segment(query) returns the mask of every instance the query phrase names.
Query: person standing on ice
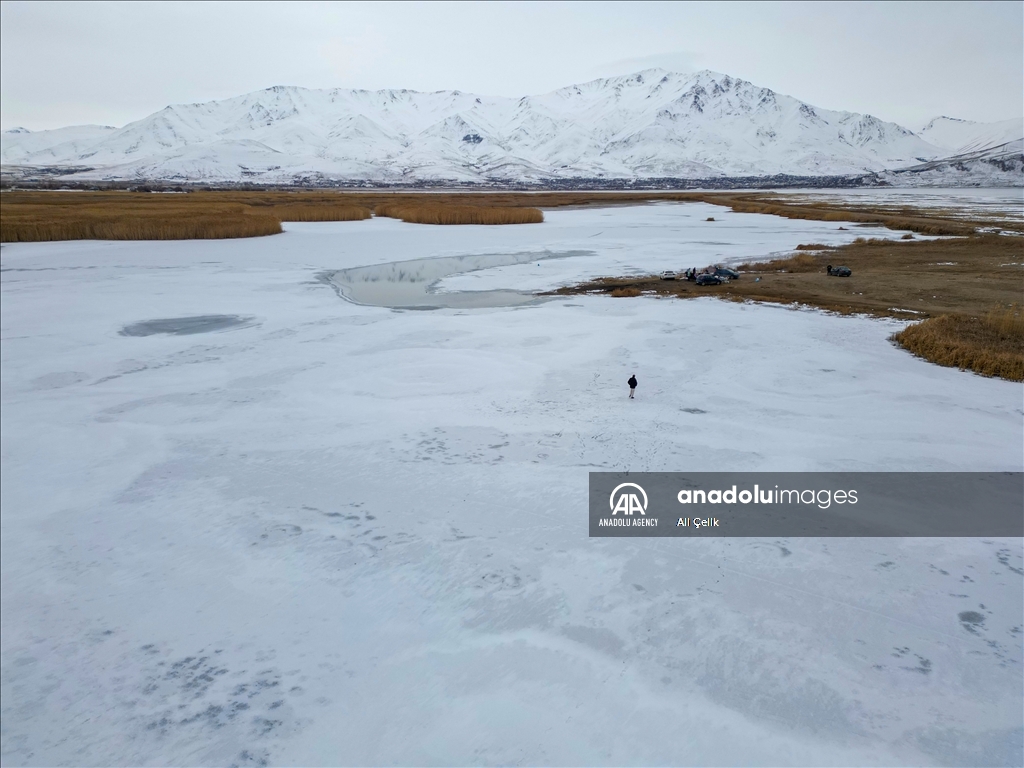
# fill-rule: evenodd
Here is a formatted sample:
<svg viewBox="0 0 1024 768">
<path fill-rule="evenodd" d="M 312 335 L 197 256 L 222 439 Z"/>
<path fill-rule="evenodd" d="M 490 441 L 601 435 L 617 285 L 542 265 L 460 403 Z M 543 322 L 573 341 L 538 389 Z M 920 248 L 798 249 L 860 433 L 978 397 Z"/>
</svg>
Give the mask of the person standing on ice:
<svg viewBox="0 0 1024 768">
<path fill-rule="evenodd" d="M 634 393 L 637 386 L 637 380 L 635 374 L 631 374 L 631 376 L 627 382 L 630 388 L 629 399 L 634 399 Z"/>
</svg>

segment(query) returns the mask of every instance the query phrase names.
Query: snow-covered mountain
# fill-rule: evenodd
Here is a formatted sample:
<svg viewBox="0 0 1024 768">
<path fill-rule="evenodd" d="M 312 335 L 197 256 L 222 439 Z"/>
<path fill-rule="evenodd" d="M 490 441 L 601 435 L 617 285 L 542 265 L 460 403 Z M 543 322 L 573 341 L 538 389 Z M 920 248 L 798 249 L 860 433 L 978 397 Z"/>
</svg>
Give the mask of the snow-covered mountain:
<svg viewBox="0 0 1024 768">
<path fill-rule="evenodd" d="M 991 123 L 980 123 L 943 116 L 930 120 L 918 134 L 928 142 L 947 151 L 948 155 L 958 155 L 988 150 L 1024 138 L 1024 117 Z"/>
<path fill-rule="evenodd" d="M 4 164 L 22 164 L 27 163 L 45 165 L 67 163 L 69 158 L 77 156 L 118 129 L 108 126 L 82 125 L 44 131 L 33 132 L 23 128 L 15 128 L 2 134 L 2 160 Z"/>
<path fill-rule="evenodd" d="M 516 98 L 478 96 L 457 91 L 420 92 L 404 90 L 318 90 L 280 86 L 220 101 L 172 106 L 121 128 L 86 126 L 31 133 L 20 129 L 2 134 L 2 161 L 5 165 L 78 167 L 81 178 L 289 182 L 304 179 L 385 182 L 571 179 L 575 178 L 702 178 L 788 174 L 809 176 L 863 174 L 927 162 L 951 154 L 947 149 L 898 125 L 867 115 L 821 109 L 737 78 L 705 70 L 689 76 L 652 68 L 629 76 L 595 80 L 541 95 Z"/>
<path fill-rule="evenodd" d="M 883 172 L 873 177 L 873 182 L 894 186 L 970 186 L 983 187 L 1024 186 L 1024 139 L 1012 141 L 978 150 L 966 152 L 913 166 Z"/>
</svg>

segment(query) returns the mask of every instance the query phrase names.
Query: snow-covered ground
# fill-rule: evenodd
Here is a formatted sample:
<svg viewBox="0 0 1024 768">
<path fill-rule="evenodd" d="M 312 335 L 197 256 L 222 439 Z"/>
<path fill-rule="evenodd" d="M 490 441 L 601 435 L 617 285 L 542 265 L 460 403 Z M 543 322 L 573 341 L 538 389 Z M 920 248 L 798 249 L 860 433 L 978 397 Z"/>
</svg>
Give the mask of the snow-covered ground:
<svg viewBox="0 0 1024 768">
<path fill-rule="evenodd" d="M 328 270 L 437 255 L 588 250 L 594 256 L 547 260 L 478 274 L 493 288 L 545 287 L 594 273 L 699 265 L 880 232 L 683 205 L 548 212 L 546 224 L 509 227 L 427 227 L 388 220 L 288 225 L 283 236 L 236 241 L 15 244 L 2 248 L 2 498 L 2 757 L 4 765 L 238 764 L 1003 765 L 1021 761 L 1022 541 L 949 539 L 632 540 L 587 538 L 587 472 L 594 470 L 1020 470 L 1023 462 L 1022 386 L 926 364 L 889 344 L 892 322 L 724 302 L 582 297 L 502 309 L 399 311 L 344 302 L 319 275 Z M 231 329 L 192 335 L 121 336 L 123 326 L 151 319 L 220 314 L 247 319 Z M 640 381 L 637 401 L 626 400 L 625 380 L 635 370 Z M 476 287 L 474 274 L 450 278 L 445 289 Z"/>
</svg>

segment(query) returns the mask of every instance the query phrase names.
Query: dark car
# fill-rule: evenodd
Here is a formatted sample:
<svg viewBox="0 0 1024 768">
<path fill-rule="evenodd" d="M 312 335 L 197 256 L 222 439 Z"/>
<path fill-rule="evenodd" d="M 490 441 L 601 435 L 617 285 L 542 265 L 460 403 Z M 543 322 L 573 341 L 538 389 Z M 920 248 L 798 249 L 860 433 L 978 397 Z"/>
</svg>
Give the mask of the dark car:
<svg viewBox="0 0 1024 768">
<path fill-rule="evenodd" d="M 827 265 L 827 274 L 831 276 L 848 277 L 852 275 L 852 271 L 850 268 L 843 266 L 834 267 L 831 265 Z"/>
<path fill-rule="evenodd" d="M 734 270 L 723 267 L 716 267 L 713 274 L 720 278 L 731 280 L 735 280 L 740 278 L 740 274 Z"/>
<path fill-rule="evenodd" d="M 696 276 L 696 284 L 700 286 L 715 285 L 722 284 L 723 280 L 714 274 L 702 273 Z"/>
</svg>

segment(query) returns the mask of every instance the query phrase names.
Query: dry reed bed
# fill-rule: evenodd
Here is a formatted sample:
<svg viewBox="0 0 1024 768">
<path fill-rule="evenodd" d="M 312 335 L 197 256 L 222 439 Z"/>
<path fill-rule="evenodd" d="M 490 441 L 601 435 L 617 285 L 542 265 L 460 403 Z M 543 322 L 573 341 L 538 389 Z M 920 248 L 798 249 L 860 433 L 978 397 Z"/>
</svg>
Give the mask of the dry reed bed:
<svg viewBox="0 0 1024 768">
<path fill-rule="evenodd" d="M 326 191 L 316 190 L 216 191 L 204 190 L 167 194 L 116 191 L 56 192 L 11 190 L 0 193 L 0 241 L 93 238 L 188 238 L 261 236 L 281 231 L 270 221 L 350 221 L 368 218 L 371 211 L 419 223 L 531 223 L 543 220 L 542 208 L 585 207 L 644 204 L 653 201 L 701 202 L 730 207 L 736 211 L 815 220 L 860 222 L 930 234 L 969 235 L 977 226 L 1007 227 L 1022 226 L 1001 220 L 950 218 L 948 212 L 875 209 L 837 204 L 788 202 L 779 195 L 767 193 L 663 192 L 498 192 L 419 193 Z"/>
<path fill-rule="evenodd" d="M 273 216 L 283 222 L 305 222 L 350 221 L 365 220 L 371 218 L 372 213 L 369 207 L 355 205 L 331 203 L 305 204 L 301 203 L 284 203 L 276 205 L 254 208 L 254 210 L 266 209 Z"/>
<path fill-rule="evenodd" d="M 634 286 L 628 286 L 611 290 L 610 295 L 616 298 L 628 298 L 641 296 L 642 294 L 640 289 Z"/>
<path fill-rule="evenodd" d="M 27 242 L 81 240 L 178 240 L 248 238 L 282 233 L 281 222 L 275 218 L 250 216 L 241 219 L 203 216 L 169 218 L 132 216 L 131 217 L 82 219 L 40 223 L 4 223 L 2 229 L 2 242 Z"/>
<path fill-rule="evenodd" d="M 405 222 L 438 225 L 496 225 L 542 223 L 544 219 L 542 211 L 536 208 L 518 207 L 476 206 L 433 204 L 384 204 L 376 206 L 374 215 L 399 219 Z"/>
<path fill-rule="evenodd" d="M 893 335 L 891 339 L 915 355 L 943 366 L 970 370 L 985 376 L 997 377 L 1012 381 L 1024 381 L 1024 319 L 1019 310 L 1006 310 L 1002 312 L 993 311 L 981 317 L 972 317 L 960 315 L 943 315 L 912 325 Z"/>
<path fill-rule="evenodd" d="M 283 200 L 276 204 L 258 200 L 245 202 L 214 194 L 82 193 L 65 194 L 27 193 L 4 193 L 0 198 L 0 241 L 11 242 L 87 239 L 217 239 L 264 236 L 282 232 L 281 221 L 349 221 L 371 218 L 371 209 L 335 199 L 321 201 Z"/>
<path fill-rule="evenodd" d="M 218 202 L 203 206 L 176 206 L 161 202 L 135 201 L 129 206 L 114 206 L 85 199 L 81 201 L 45 203 L 9 201 L 6 195 L 0 200 L 0 239 L 4 242 L 27 242 L 86 239 L 137 240 L 220 239 L 271 235 L 282 232 L 280 220 L 274 216 L 254 211 L 243 204 Z"/>
<path fill-rule="evenodd" d="M 538 208 L 502 205 L 477 196 L 472 205 L 420 195 L 398 199 L 381 194 L 357 196 L 334 193 L 258 193 L 204 192 L 169 194 L 112 192 L 82 193 L 4 192 L 0 198 L 0 241 L 9 242 L 86 239 L 192 239 L 250 237 L 281 233 L 281 221 L 352 221 L 369 219 L 374 212 L 410 222 L 432 224 L 514 224 L 543 222 L 543 214 Z"/>
<path fill-rule="evenodd" d="M 871 224 L 897 230 L 905 230 L 931 235 L 969 235 L 977 232 L 977 225 L 983 223 L 944 218 L 931 215 L 925 210 L 917 211 L 914 216 L 892 213 L 883 209 L 874 209 L 864 206 L 841 206 L 811 205 L 779 202 L 775 199 L 753 199 L 745 198 L 732 198 L 728 204 L 734 212 L 774 215 L 794 219 Z M 983 222 L 988 226 L 998 226 L 993 222 Z M 1004 221 L 1000 226 L 1007 228 Z"/>
</svg>

